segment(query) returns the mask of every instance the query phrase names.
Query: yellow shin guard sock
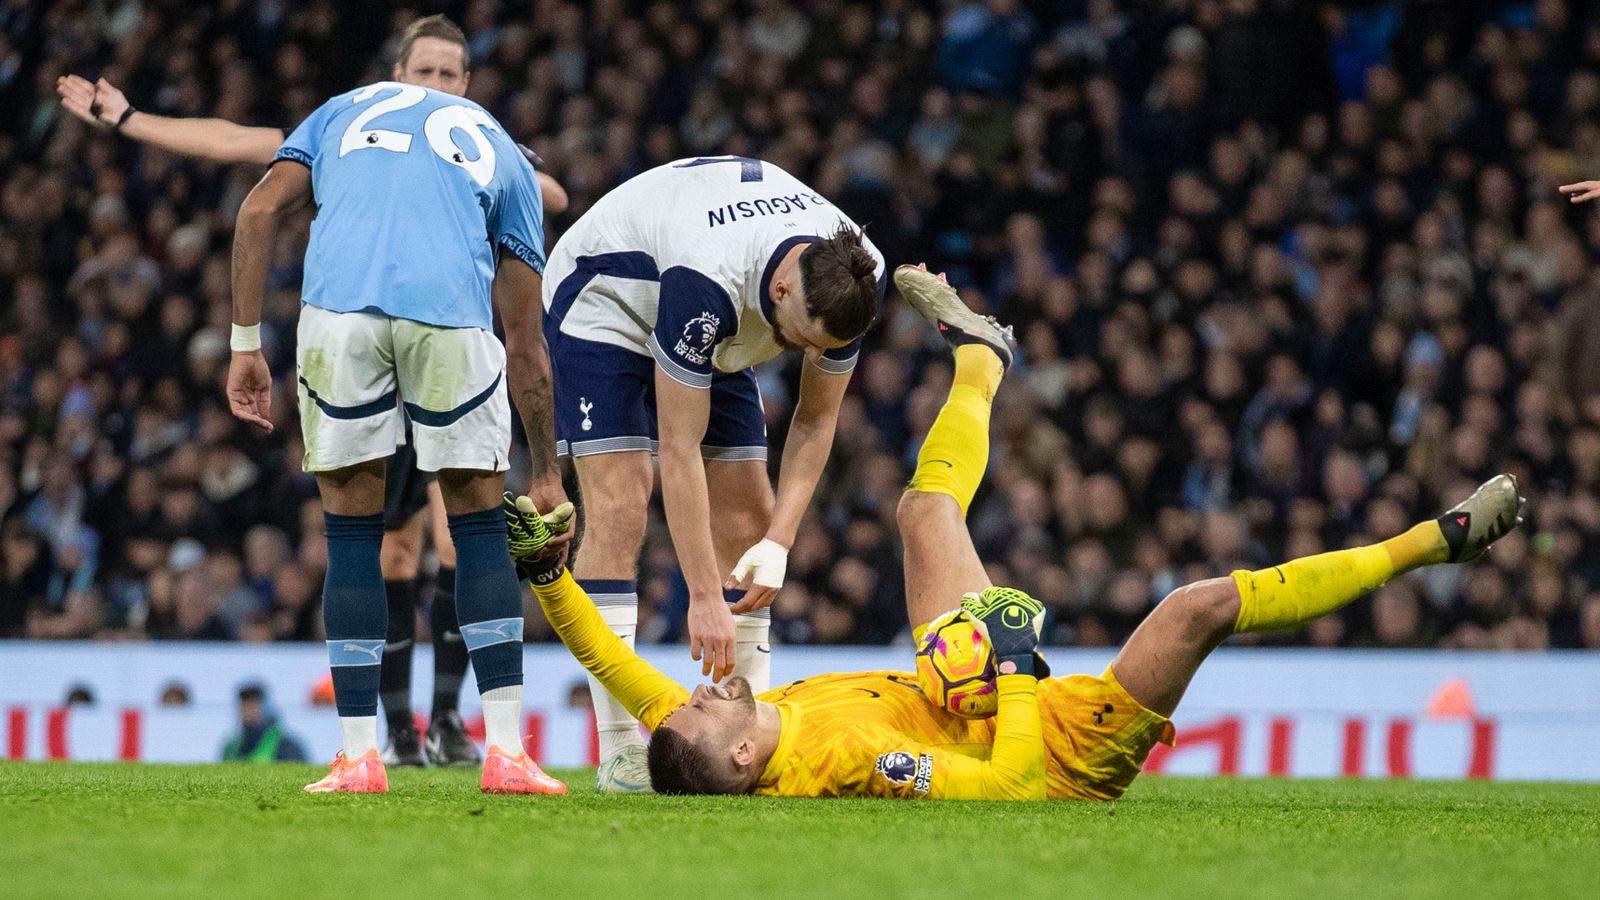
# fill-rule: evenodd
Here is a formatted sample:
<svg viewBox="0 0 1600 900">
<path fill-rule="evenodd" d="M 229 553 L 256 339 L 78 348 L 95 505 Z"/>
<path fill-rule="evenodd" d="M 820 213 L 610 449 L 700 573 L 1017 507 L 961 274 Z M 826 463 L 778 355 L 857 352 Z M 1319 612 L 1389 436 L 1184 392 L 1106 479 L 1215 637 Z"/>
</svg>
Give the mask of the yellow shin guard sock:
<svg viewBox="0 0 1600 900">
<path fill-rule="evenodd" d="M 1430 520 L 1418 524 L 1402 534 L 1381 543 L 1390 555 L 1396 574 L 1401 574 L 1424 565 L 1440 564 L 1448 561 L 1450 550 L 1438 520 Z"/>
<path fill-rule="evenodd" d="M 1231 574 L 1240 592 L 1240 609 L 1234 632 L 1264 632 L 1290 629 L 1320 617 L 1341 607 L 1382 585 L 1396 574 L 1396 567 L 1385 545 L 1380 544 L 1325 553 L 1292 561 L 1272 568 L 1254 571 L 1236 571 Z"/>
<path fill-rule="evenodd" d="M 981 344 L 966 344 L 954 348 L 955 368 L 952 385 L 968 385 L 982 390 L 986 401 L 991 402 L 1002 379 L 1004 368 L 999 357 L 988 347 Z"/>
<path fill-rule="evenodd" d="M 906 490 L 946 494 L 955 499 L 964 517 L 982 479 L 988 460 L 991 405 L 1003 373 L 1001 362 L 994 352 L 984 345 L 968 344 L 955 349 L 956 368 L 949 397 L 932 426 L 918 454 L 918 465 Z"/>
</svg>

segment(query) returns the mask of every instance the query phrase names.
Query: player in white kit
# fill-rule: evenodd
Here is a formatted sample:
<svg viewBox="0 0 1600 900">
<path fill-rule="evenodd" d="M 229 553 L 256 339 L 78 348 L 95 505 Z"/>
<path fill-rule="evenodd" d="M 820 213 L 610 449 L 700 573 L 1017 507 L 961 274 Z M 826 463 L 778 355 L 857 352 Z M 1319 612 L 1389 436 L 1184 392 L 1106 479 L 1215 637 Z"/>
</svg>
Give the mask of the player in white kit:
<svg viewBox="0 0 1600 900">
<path fill-rule="evenodd" d="M 580 490 L 584 534 L 573 571 L 614 632 L 631 645 L 637 622 L 636 568 L 653 484 L 652 452 L 658 454 L 667 522 L 690 595 L 688 631 L 692 655 L 714 679 L 738 673 L 759 693 L 770 686 L 769 606 L 782 584 L 788 551 L 829 455 L 841 401 L 864 334 L 876 315 L 884 287 L 884 259 L 846 215 L 802 182 L 770 163 L 738 156 L 680 160 L 640 174 L 604 196 L 555 244 L 544 279 L 545 332 L 553 363 L 558 453 L 573 457 Z M 608 791 L 646 790 L 650 782 L 637 722 L 591 677 L 602 754 L 597 786 Z M 752 367 L 787 350 L 798 350 L 807 357 L 775 495 L 769 479 L 764 414 Z"/>
</svg>

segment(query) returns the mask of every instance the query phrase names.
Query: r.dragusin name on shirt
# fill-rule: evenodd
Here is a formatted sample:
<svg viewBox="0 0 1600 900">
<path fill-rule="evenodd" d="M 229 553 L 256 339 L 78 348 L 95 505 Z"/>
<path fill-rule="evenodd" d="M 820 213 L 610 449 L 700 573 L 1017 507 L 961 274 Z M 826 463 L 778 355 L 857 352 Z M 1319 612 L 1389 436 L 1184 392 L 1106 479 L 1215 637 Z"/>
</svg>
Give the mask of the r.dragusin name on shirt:
<svg viewBox="0 0 1600 900">
<path fill-rule="evenodd" d="M 781 215 L 806 209 L 810 206 L 823 206 L 830 205 L 825 199 L 814 193 L 804 192 L 791 195 L 783 195 L 749 201 L 740 201 L 706 211 L 708 227 L 715 227 L 744 219 L 777 214 Z"/>
</svg>

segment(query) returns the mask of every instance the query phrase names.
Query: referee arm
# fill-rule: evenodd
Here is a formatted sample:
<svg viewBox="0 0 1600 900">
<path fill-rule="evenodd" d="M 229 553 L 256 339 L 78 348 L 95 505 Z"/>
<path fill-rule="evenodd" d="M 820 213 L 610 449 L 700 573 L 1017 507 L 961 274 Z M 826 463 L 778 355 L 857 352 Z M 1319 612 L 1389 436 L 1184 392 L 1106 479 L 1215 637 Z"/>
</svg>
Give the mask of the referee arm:
<svg viewBox="0 0 1600 900">
<path fill-rule="evenodd" d="M 99 129 L 112 129 L 129 138 L 179 155 L 225 164 L 269 165 L 285 136 L 278 128 L 245 126 L 220 118 L 173 118 L 150 114 L 133 109 L 121 90 L 102 78 L 93 83 L 77 75 L 66 75 L 57 80 L 57 92 L 65 109 L 74 116 Z"/>
</svg>

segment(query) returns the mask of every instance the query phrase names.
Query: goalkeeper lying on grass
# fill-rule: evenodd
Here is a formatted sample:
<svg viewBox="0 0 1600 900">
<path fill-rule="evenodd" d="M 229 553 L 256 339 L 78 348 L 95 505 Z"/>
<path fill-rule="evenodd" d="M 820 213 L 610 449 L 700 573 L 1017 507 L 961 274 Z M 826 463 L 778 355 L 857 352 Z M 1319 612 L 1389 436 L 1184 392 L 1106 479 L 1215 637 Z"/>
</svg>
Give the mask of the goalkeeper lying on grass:
<svg viewBox="0 0 1600 900">
<path fill-rule="evenodd" d="M 1113 799 L 1125 792 L 1154 744 L 1173 740 L 1170 719 L 1198 665 L 1232 633 L 1290 629 L 1337 609 L 1401 574 L 1424 565 L 1473 560 L 1520 522 L 1521 499 L 1511 476 L 1496 476 L 1449 513 L 1376 545 L 1346 549 L 1184 586 L 1167 597 L 1138 628 L 1103 674 L 1050 678 L 1037 666 L 1035 622 L 1043 607 L 1020 591 L 990 586 L 963 521 L 987 462 L 990 405 L 1012 355 L 1009 331 L 970 312 L 943 280 L 919 269 L 902 268 L 894 274 L 901 294 L 953 344 L 956 367 L 951 393 L 919 453 L 917 469 L 899 507 L 909 617 L 924 624 L 958 604 L 986 625 L 998 665 L 998 715 L 986 720 L 963 719 L 927 701 L 910 672 L 839 673 L 812 677 L 754 696 L 742 679 L 687 691 L 651 667 L 611 633 L 557 556 L 544 559 L 525 555 L 548 531 L 525 498 L 511 509 L 513 550 L 554 628 L 579 661 L 653 733 L 647 761 L 655 790 L 668 793 L 1024 799 L 1068 798 Z"/>
</svg>

